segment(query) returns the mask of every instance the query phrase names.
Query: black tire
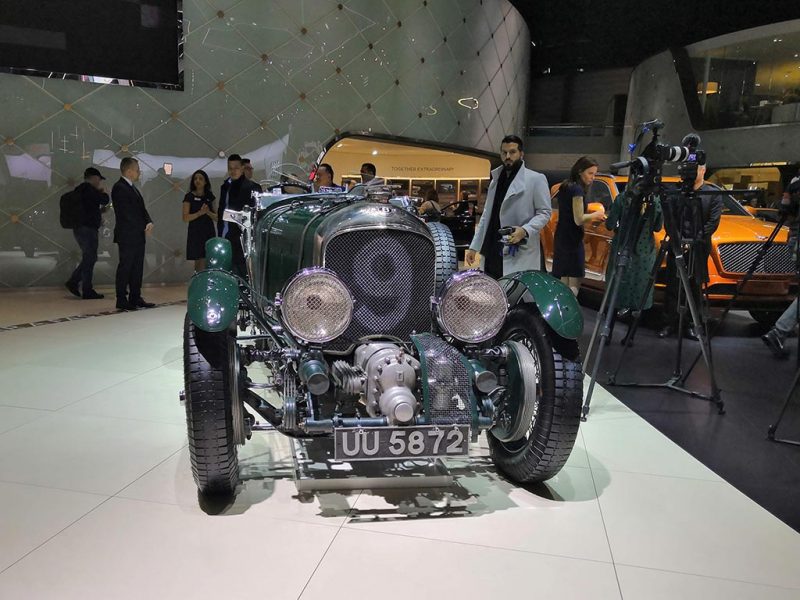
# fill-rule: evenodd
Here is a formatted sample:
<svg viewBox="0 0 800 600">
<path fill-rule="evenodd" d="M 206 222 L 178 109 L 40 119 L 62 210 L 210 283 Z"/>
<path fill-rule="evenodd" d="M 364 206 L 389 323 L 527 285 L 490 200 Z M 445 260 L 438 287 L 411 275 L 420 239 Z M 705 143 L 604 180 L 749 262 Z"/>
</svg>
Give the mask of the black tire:
<svg viewBox="0 0 800 600">
<path fill-rule="evenodd" d="M 544 481 L 556 475 L 565 464 L 571 452 L 578 433 L 583 395 L 583 380 L 582 363 L 565 358 L 554 349 L 549 337 L 549 332 L 540 315 L 534 309 L 521 305 L 510 310 L 506 321 L 496 339 L 498 343 L 508 340 L 516 340 L 522 343 L 530 350 L 536 363 L 538 377 L 537 388 L 538 406 L 526 435 L 517 440 L 501 442 L 489 431 L 487 435 L 492 458 L 498 469 L 514 481 L 530 483 Z"/>
<path fill-rule="evenodd" d="M 190 455 L 194 479 L 201 494 L 227 496 L 233 495 L 239 480 L 238 459 L 232 424 L 232 406 L 230 389 L 228 332 L 209 333 L 196 328 L 186 315 L 184 327 L 184 364 L 185 404 Z"/>
<path fill-rule="evenodd" d="M 766 310 L 750 310 L 749 313 L 752 318 L 758 323 L 767 327 L 773 327 L 784 311 Z"/>
<path fill-rule="evenodd" d="M 437 222 L 428 222 L 426 224 L 431 232 L 433 239 L 436 254 L 435 277 L 435 292 L 438 294 L 444 284 L 452 274 L 458 271 L 458 256 L 456 246 L 450 229 L 444 224 Z"/>
</svg>

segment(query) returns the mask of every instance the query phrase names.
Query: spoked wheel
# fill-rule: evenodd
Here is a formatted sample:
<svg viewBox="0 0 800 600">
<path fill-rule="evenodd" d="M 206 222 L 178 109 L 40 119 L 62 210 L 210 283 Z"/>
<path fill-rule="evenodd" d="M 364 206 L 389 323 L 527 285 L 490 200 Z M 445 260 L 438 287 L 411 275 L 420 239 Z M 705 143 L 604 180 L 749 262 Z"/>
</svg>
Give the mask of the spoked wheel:
<svg viewBox="0 0 800 600">
<path fill-rule="evenodd" d="M 572 450 L 579 429 L 583 386 L 582 363 L 566 359 L 554 349 L 540 315 L 523 305 L 511 310 L 502 329 L 496 338 L 497 342 L 511 341 L 528 350 L 530 357 L 515 361 L 510 359 L 508 367 L 509 390 L 505 399 L 500 403 L 496 426 L 488 432 L 489 447 L 495 465 L 513 480 L 519 482 L 539 482 L 553 477 L 565 464 Z M 529 388 L 531 380 L 535 380 L 535 396 L 531 397 Z M 533 407 L 527 407 L 519 403 L 534 403 Z"/>
<path fill-rule="evenodd" d="M 234 369 L 229 332 L 209 333 L 196 328 L 186 315 L 184 327 L 184 361 L 185 403 L 190 454 L 194 480 L 202 495 L 233 495 L 239 480 L 238 459 L 236 445 L 236 433 L 233 423 L 233 400 L 231 392 L 232 376 Z"/>
</svg>

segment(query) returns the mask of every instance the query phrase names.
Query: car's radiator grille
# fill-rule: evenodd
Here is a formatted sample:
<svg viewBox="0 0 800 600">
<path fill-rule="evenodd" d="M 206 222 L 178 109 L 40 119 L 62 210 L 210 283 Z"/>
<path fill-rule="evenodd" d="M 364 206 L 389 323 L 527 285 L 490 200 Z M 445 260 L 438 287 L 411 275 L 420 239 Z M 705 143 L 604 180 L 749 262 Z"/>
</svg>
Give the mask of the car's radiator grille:
<svg viewBox="0 0 800 600">
<path fill-rule="evenodd" d="M 414 342 L 419 352 L 423 365 L 422 376 L 427 378 L 428 394 L 426 398 L 425 412 L 431 424 L 463 424 L 471 422 L 473 401 L 472 384 L 472 376 L 460 352 L 438 337 L 430 334 L 414 336 Z"/>
<path fill-rule="evenodd" d="M 723 271 L 730 273 L 746 273 L 763 244 L 747 242 L 748 243 L 734 243 L 720 244 L 718 248 L 722 265 Z M 785 243 L 774 243 L 756 266 L 755 273 L 772 274 L 793 273 L 794 269 L 790 245 Z"/>
<path fill-rule="evenodd" d="M 325 249 L 325 266 L 335 272 L 349 288 L 355 299 L 352 323 L 345 333 L 327 348 L 333 351 L 345 351 L 363 337 L 387 335 L 409 341 L 411 333 L 429 331 L 431 322 L 430 299 L 434 292 L 435 264 L 434 246 L 430 240 L 416 233 L 383 229 L 373 229 L 342 233 L 332 239 Z"/>
</svg>

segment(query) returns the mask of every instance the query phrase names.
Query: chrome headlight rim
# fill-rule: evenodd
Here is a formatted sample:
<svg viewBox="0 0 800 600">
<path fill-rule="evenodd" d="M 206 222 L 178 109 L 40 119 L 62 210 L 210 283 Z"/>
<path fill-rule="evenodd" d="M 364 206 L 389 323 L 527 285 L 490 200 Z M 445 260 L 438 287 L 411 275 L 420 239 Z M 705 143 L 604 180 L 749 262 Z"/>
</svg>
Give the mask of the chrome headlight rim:
<svg viewBox="0 0 800 600">
<path fill-rule="evenodd" d="M 329 342 L 341 336 L 350 326 L 353 317 L 354 299 L 350 290 L 334 271 L 324 267 L 309 267 L 297 272 L 289 279 L 282 289 L 279 304 L 279 318 L 284 327 L 297 339 L 314 344 Z M 309 278 L 321 278 L 325 278 L 341 291 L 346 313 L 345 318 L 334 328 L 324 335 L 309 335 L 308 328 L 303 329 L 294 322 L 291 307 L 294 290 L 299 284 L 308 282 Z"/>
<path fill-rule="evenodd" d="M 454 273 L 443 286 L 440 294 L 436 299 L 435 317 L 438 325 L 444 333 L 465 344 L 480 344 L 494 338 L 500 331 L 505 321 L 508 310 L 508 304 L 506 294 L 499 282 L 477 269 L 470 270 Z M 475 278 L 479 278 L 480 282 L 492 288 L 501 309 L 495 316 L 495 323 L 479 335 L 467 336 L 460 331 L 454 329 L 452 324 L 448 323 L 445 310 L 447 306 L 448 296 L 456 291 L 461 287 Z"/>
</svg>

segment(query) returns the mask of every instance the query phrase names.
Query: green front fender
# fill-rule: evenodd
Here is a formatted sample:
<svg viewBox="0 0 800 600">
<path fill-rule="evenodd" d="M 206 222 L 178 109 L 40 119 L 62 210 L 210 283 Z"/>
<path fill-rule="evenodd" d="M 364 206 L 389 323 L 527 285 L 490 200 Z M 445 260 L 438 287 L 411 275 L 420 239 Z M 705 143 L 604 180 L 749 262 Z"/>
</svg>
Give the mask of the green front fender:
<svg viewBox="0 0 800 600">
<path fill-rule="evenodd" d="M 214 268 L 228 270 L 232 270 L 232 249 L 230 241 L 224 238 L 218 237 L 213 237 L 208 240 L 205 245 L 205 250 L 207 262 L 207 268 Z"/>
<path fill-rule="evenodd" d="M 190 320 L 201 330 L 209 332 L 218 332 L 226 330 L 235 319 L 237 315 L 239 303 L 239 287 L 237 279 L 227 272 L 215 270 L 207 270 L 195 274 L 191 280 L 188 291 L 188 305 L 187 309 Z"/>
<path fill-rule="evenodd" d="M 533 300 L 546 323 L 560 336 L 567 339 L 574 340 L 581 335 L 583 328 L 583 316 L 576 298 L 569 288 L 559 280 L 552 276 L 540 271 L 520 271 L 500 279 L 499 282 L 504 289 L 512 307 L 522 302 Z"/>
</svg>

